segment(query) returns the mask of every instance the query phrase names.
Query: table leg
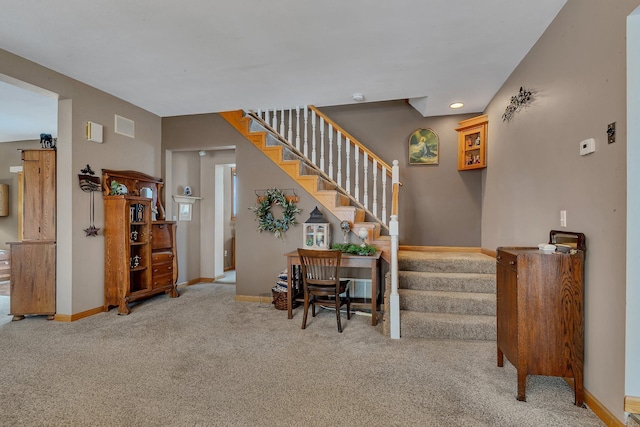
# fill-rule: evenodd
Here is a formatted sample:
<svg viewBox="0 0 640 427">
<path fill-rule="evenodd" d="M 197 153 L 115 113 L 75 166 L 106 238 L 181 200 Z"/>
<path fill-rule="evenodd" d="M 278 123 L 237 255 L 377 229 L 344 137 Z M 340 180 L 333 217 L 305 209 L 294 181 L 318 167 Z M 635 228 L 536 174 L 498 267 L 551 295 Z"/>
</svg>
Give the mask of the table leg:
<svg viewBox="0 0 640 427">
<path fill-rule="evenodd" d="M 293 282 L 292 278 L 293 274 L 293 269 L 291 257 L 288 257 L 287 264 L 287 303 L 288 319 L 292 319 L 292 298 L 294 290 L 293 287 Z"/>
<path fill-rule="evenodd" d="M 378 313 L 379 301 L 378 299 L 379 295 L 378 264 L 377 260 L 372 260 L 372 278 L 371 293 L 372 291 L 371 300 L 371 304 L 372 326 L 377 326 L 378 317 L 377 319 Z"/>
</svg>

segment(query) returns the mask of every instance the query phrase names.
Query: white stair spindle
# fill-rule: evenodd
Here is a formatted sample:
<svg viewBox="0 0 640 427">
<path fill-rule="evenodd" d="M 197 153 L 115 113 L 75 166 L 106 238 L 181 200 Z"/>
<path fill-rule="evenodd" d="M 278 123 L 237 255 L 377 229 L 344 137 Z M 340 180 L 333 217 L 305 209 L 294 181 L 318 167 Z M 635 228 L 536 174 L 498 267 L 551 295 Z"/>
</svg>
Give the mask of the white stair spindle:
<svg viewBox="0 0 640 427">
<path fill-rule="evenodd" d="M 364 207 L 368 209 L 369 208 L 368 201 L 368 155 L 366 151 L 363 151 L 363 187 L 364 185 L 363 194 L 363 203 Z"/>
<path fill-rule="evenodd" d="M 359 166 L 359 146 L 355 144 L 354 149 L 354 165 L 355 185 L 354 189 L 355 197 L 356 201 L 359 201 Z"/>
<path fill-rule="evenodd" d="M 345 187 L 347 194 L 351 194 L 350 191 L 350 183 L 351 185 L 350 178 L 350 139 L 346 137 L 345 146 L 345 158 L 346 164 L 345 183 Z"/>
<path fill-rule="evenodd" d="M 273 118 L 271 126 L 274 131 L 277 132 L 278 128 L 278 122 L 277 113 L 277 109 L 274 109 L 273 112 Z"/>
<path fill-rule="evenodd" d="M 329 159 L 328 172 L 330 179 L 333 179 L 333 131 L 333 127 L 330 123 L 329 126 L 329 136 L 328 140 L 329 148 Z"/>
<path fill-rule="evenodd" d="M 265 111 L 264 122 L 268 125 L 270 122 L 270 116 L 269 109 L 266 109 Z"/>
<path fill-rule="evenodd" d="M 373 177 L 372 204 L 372 210 L 374 217 L 378 218 L 377 203 L 377 188 L 378 164 L 377 159 L 373 158 L 372 173 Z"/>
<path fill-rule="evenodd" d="M 308 108 L 305 104 L 304 109 L 304 118 L 303 116 L 304 124 L 304 146 L 303 155 L 308 158 Z"/>
<path fill-rule="evenodd" d="M 325 161 L 324 141 L 325 137 L 325 129 L 324 118 L 320 116 L 320 127 L 319 131 L 320 135 L 320 161 L 319 165 L 318 165 L 323 172 L 325 172 L 325 167 L 324 169 Z"/>
<path fill-rule="evenodd" d="M 297 150 L 300 150 L 300 108 L 298 105 L 296 108 L 296 130 L 295 145 Z"/>
<path fill-rule="evenodd" d="M 312 130 L 312 152 L 311 159 L 312 163 L 317 165 L 316 160 L 316 113 L 312 109 L 311 113 L 311 117 L 312 127 L 311 132 Z"/>
<path fill-rule="evenodd" d="M 387 175 L 387 170 L 385 165 L 384 167 L 383 165 L 381 174 L 382 180 L 381 178 L 382 188 L 382 204 L 381 217 L 383 224 L 387 225 L 387 219 L 386 221 L 387 213 L 387 201 L 386 197 Z"/>
<path fill-rule="evenodd" d="M 342 187 L 342 168 L 341 164 L 342 164 L 341 160 L 342 152 L 341 154 L 342 142 L 342 134 L 341 132 L 337 132 L 337 174 L 336 172 L 337 178 L 337 182 L 338 186 Z"/>
<path fill-rule="evenodd" d="M 293 111 L 292 108 L 289 108 L 289 114 L 288 131 L 287 142 L 288 140 L 289 144 L 293 144 L 293 140 L 292 129 L 293 124 L 292 111 Z"/>
<path fill-rule="evenodd" d="M 280 134 L 284 139 L 285 135 L 285 109 L 283 108 L 281 109 L 280 126 L 280 130 L 279 132 Z"/>
</svg>

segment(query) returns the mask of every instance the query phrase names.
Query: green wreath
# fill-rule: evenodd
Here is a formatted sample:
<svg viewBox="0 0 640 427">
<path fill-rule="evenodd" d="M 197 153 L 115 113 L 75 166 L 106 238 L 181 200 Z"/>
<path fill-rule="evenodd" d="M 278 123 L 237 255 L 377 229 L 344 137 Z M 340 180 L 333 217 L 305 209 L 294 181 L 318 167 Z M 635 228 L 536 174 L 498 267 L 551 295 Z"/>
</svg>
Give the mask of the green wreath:
<svg viewBox="0 0 640 427">
<path fill-rule="evenodd" d="M 286 197 L 282 191 L 277 189 L 266 190 L 265 196 L 260 197 L 258 205 L 250 208 L 256 214 L 256 219 L 259 223 L 257 228 L 259 232 L 266 231 L 273 233 L 278 238 L 283 238 L 283 234 L 293 225 L 296 225 L 295 214 L 302 212 L 293 201 L 287 201 Z M 282 219 L 276 219 L 271 211 L 271 208 L 273 204 L 281 206 L 284 212 Z"/>
</svg>

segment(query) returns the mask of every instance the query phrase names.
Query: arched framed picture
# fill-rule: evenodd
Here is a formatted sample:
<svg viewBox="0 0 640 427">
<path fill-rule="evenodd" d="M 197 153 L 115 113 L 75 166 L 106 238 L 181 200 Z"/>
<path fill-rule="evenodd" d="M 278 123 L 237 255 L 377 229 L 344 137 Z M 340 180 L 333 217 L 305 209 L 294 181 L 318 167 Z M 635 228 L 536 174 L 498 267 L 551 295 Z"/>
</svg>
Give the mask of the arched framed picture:
<svg viewBox="0 0 640 427">
<path fill-rule="evenodd" d="M 409 165 L 437 165 L 439 162 L 439 138 L 435 131 L 429 128 L 421 128 L 416 130 L 410 135 L 408 151 L 409 155 Z"/>
</svg>

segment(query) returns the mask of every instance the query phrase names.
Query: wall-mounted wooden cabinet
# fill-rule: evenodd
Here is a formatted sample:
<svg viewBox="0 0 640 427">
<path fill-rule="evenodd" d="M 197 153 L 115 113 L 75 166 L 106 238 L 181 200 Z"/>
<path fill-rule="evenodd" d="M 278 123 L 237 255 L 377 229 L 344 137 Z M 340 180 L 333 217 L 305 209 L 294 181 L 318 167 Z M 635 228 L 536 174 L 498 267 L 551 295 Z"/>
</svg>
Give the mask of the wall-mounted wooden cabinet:
<svg viewBox="0 0 640 427">
<path fill-rule="evenodd" d="M 469 170 L 485 168 L 486 164 L 487 124 L 488 125 L 487 115 L 483 115 L 459 122 L 459 127 L 455 129 L 458 131 L 458 170 Z"/>
</svg>

